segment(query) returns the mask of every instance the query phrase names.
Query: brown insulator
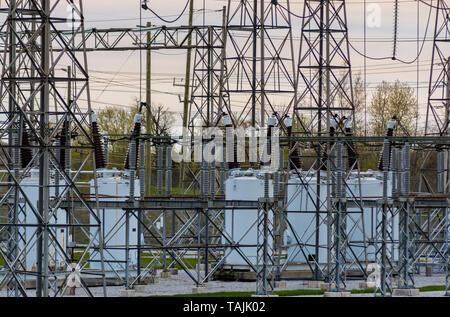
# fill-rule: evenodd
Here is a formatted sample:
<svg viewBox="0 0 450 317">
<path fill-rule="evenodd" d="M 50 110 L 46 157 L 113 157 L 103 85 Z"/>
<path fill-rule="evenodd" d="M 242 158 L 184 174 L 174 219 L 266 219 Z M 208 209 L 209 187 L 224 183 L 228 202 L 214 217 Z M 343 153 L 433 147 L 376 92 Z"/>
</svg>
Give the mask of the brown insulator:
<svg viewBox="0 0 450 317">
<path fill-rule="evenodd" d="M 137 161 L 138 163 L 139 149 L 139 141 L 138 137 L 140 136 L 141 132 L 142 119 L 142 115 L 143 114 L 139 113 L 135 115 L 134 122 L 134 128 L 132 134 L 132 138 L 135 138 L 136 144 L 136 161 L 134 166 L 138 166 Z M 129 159 L 130 153 L 130 148 L 129 146 L 127 153 L 125 161 L 124 167 L 126 170 L 130 169 Z"/>
<path fill-rule="evenodd" d="M 24 122 L 22 132 L 22 142 L 20 150 L 21 162 L 21 167 L 24 168 L 31 162 L 33 155 L 33 153 L 31 147 L 31 140 L 29 132 L 26 130 L 26 126 Z"/>
<path fill-rule="evenodd" d="M 357 156 L 356 145 L 353 141 L 349 141 L 345 143 L 347 150 L 348 159 L 349 169 L 352 170 L 358 167 L 357 164 Z M 345 135 L 349 137 L 353 136 L 350 119 L 346 122 L 345 131 Z"/>
<path fill-rule="evenodd" d="M 390 142 L 386 145 L 383 145 L 383 147 L 379 155 L 378 165 L 378 169 L 381 171 L 383 171 L 383 159 L 384 147 L 387 146 L 388 148 L 388 152 L 387 150 L 388 156 L 388 160 L 389 162 L 388 167 L 390 164 L 392 149 L 392 142 Z M 386 136 L 391 137 L 389 136 L 393 136 L 395 125 L 395 117 L 390 120 L 389 121 L 387 125 L 387 131 Z"/>
<path fill-rule="evenodd" d="M 102 169 L 106 168 L 106 162 L 105 158 L 103 142 L 102 141 L 102 137 L 99 131 L 97 120 L 97 119 L 94 113 L 93 115 L 92 124 L 92 130 L 94 143 L 94 147 L 95 161 L 96 169 Z"/>
<path fill-rule="evenodd" d="M 300 151 L 298 147 L 292 150 L 293 146 L 293 142 L 289 139 L 288 147 L 289 159 L 289 169 L 292 170 L 298 170 L 303 168 L 303 165 L 302 160 L 300 155 Z M 293 130 L 292 126 L 293 124 L 292 119 L 288 116 L 287 116 L 284 121 L 285 127 L 286 125 L 287 134 L 289 138 L 293 136 Z"/>
</svg>

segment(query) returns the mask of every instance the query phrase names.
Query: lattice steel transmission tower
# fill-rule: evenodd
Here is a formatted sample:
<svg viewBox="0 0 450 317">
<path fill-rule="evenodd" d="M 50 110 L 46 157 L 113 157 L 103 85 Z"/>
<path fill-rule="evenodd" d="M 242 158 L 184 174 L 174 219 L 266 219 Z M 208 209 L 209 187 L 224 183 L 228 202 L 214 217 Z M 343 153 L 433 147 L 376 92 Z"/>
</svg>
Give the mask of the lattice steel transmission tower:
<svg viewBox="0 0 450 317">
<path fill-rule="evenodd" d="M 426 116 L 425 131 L 425 135 L 434 136 L 432 135 L 445 136 L 450 134 L 450 120 L 449 116 L 450 112 L 450 18 L 450 9 L 445 0 L 438 0 L 435 9 L 436 11 L 431 65 L 428 94 L 428 102 Z M 444 151 L 444 167 L 445 174 L 443 188 L 437 188 L 439 187 L 436 181 L 436 170 L 430 171 L 424 164 L 422 167 L 422 176 L 420 182 L 420 190 L 434 192 L 447 192 L 449 177 L 448 175 L 449 161 L 448 149 L 437 145 L 438 151 Z M 423 162 L 429 162 L 431 154 L 428 152 Z"/>
<path fill-rule="evenodd" d="M 225 93 L 229 96 L 233 112 L 233 122 L 236 127 L 247 123 L 254 127 L 264 127 L 268 116 L 276 112 L 278 121 L 291 110 L 296 84 L 296 80 L 290 4 L 289 0 L 280 1 L 244 0 L 235 5 L 232 1 L 228 1 L 227 27 L 226 76 L 227 84 Z"/>
<path fill-rule="evenodd" d="M 314 246 L 314 254 L 310 254 L 309 260 L 314 268 L 313 278 L 319 280 L 325 278 L 329 283 L 331 292 L 345 289 L 345 271 L 351 266 L 365 272 L 361 262 L 366 260 L 364 230 L 362 223 L 362 208 L 357 202 L 360 196 L 360 181 L 358 175 L 353 181 L 355 185 L 349 186 L 348 182 L 352 172 L 359 169 L 355 145 L 351 142 L 331 142 L 298 142 L 291 150 L 291 162 L 305 190 L 309 193 L 312 207 L 308 210 L 299 210 L 302 212 L 315 214 L 314 228 L 310 240 L 302 242 Z M 315 1 L 306 0 L 304 3 L 298 71 L 298 88 L 293 111 L 294 129 L 293 135 L 300 136 L 321 137 L 342 135 L 351 136 L 354 130 L 354 108 L 346 10 L 345 0 Z M 304 155 L 313 156 L 314 162 L 308 171 L 301 171 L 301 166 L 296 166 Z M 319 264 L 320 252 L 327 252 L 328 265 L 326 278 L 324 276 L 324 267 Z M 324 233 L 319 229 L 323 226 L 327 226 L 327 242 L 325 246 L 320 242 Z M 357 207 L 347 208 L 347 199 L 357 203 Z M 354 236 L 359 236 L 358 241 L 350 243 Z"/>
<path fill-rule="evenodd" d="M 81 171 L 88 167 L 95 169 L 93 150 L 93 137 L 90 131 L 91 115 L 86 51 L 74 52 L 70 48 L 81 43 L 74 41 L 78 36 L 84 44 L 84 21 L 82 1 L 10 0 L 0 11 L 3 16 L 0 37 L 2 52 L 0 58 L 1 69 L 0 102 L 1 167 L 0 204 L 3 220 L 0 225 L 1 239 L 0 253 L 5 260 L 4 270 L 0 284 L 1 288 L 6 287 L 9 296 L 28 296 L 32 294 L 26 290 L 27 284 L 36 280 L 36 296 L 58 296 L 66 292 L 68 279 L 80 279 L 80 285 L 88 295 L 92 295 L 84 280 L 90 256 L 97 252 L 103 253 L 99 221 L 92 223 L 75 210 L 59 208 L 62 203 L 68 201 L 81 201 L 96 220 L 98 214 L 87 204 L 79 185 Z M 77 162 L 71 162 L 71 156 L 81 150 L 88 154 Z M 103 272 L 91 270 L 91 274 L 102 276 Z M 72 35 L 67 38 L 61 35 L 63 31 Z M 92 233 L 89 227 L 98 228 Z"/>
</svg>

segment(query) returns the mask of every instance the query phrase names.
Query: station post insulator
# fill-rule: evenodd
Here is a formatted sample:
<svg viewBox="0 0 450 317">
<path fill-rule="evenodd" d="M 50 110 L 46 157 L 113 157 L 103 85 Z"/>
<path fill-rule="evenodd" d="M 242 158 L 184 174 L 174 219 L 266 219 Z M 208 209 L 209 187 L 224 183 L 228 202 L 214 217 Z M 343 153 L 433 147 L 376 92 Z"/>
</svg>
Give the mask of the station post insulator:
<svg viewBox="0 0 450 317">
<path fill-rule="evenodd" d="M 389 166 L 391 158 L 392 146 L 392 142 L 390 141 L 388 142 L 383 144 L 383 147 L 380 153 L 380 155 L 378 165 L 378 169 L 383 172 L 383 159 L 384 153 L 387 153 L 388 157 L 386 158 L 388 161 L 388 166 Z M 397 118 L 394 115 L 388 122 L 386 126 L 387 129 L 386 136 L 389 137 L 393 136 Z M 389 147 L 387 148 L 389 149 L 384 149 L 385 146 Z"/>
<path fill-rule="evenodd" d="M 132 132 L 132 138 L 135 139 L 136 143 L 136 154 L 134 158 L 136 160 L 134 166 L 137 166 L 137 162 L 139 154 L 139 144 L 140 140 L 138 139 L 141 134 L 141 125 L 142 127 L 143 116 L 141 112 L 140 112 L 135 115 L 134 120 L 134 128 Z M 126 158 L 125 162 L 125 166 L 124 166 L 126 170 L 130 169 L 129 159 L 130 155 L 130 147 L 129 147 Z M 130 144 L 131 146 L 131 141 Z"/>
</svg>

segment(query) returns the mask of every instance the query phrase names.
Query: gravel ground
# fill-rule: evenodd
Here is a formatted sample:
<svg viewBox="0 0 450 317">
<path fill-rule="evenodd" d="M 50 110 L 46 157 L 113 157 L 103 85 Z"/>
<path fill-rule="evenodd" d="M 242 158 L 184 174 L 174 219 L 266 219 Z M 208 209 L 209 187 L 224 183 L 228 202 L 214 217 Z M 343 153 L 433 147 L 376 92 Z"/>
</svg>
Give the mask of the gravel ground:
<svg viewBox="0 0 450 317">
<path fill-rule="evenodd" d="M 173 275 L 169 278 L 160 278 L 158 283 L 146 285 L 144 292 L 136 292 L 136 296 L 166 295 L 185 294 L 191 294 L 195 285 L 185 272 L 179 271 L 178 275 Z M 227 292 L 250 291 L 255 291 L 255 282 L 237 282 L 211 281 L 206 284 L 205 292 Z M 415 278 L 416 287 L 431 285 L 443 285 L 445 282 L 445 276 L 441 274 L 430 277 L 422 275 L 416 275 Z M 308 281 L 292 281 L 288 280 L 285 290 L 308 289 Z M 125 288 L 122 286 L 107 286 L 107 297 L 116 297 L 121 296 L 121 292 Z M 91 287 L 90 290 L 95 297 L 103 297 L 103 287 Z M 421 292 L 420 297 L 430 297 L 443 296 L 443 291 L 435 292 Z M 349 280 L 347 289 L 359 289 L 359 284 L 363 280 Z M 76 296 L 88 296 L 82 288 L 76 290 Z M 373 294 L 354 294 L 353 297 L 373 297 Z M 34 296 L 34 290 L 27 290 L 28 296 Z M 0 291 L 0 297 L 6 296 L 6 291 Z"/>
</svg>

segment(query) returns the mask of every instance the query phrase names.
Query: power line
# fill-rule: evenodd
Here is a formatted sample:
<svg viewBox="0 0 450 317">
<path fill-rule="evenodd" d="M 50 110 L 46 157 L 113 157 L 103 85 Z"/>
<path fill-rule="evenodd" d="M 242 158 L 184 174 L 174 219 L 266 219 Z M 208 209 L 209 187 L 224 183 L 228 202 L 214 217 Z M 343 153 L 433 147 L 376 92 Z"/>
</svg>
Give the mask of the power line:
<svg viewBox="0 0 450 317">
<path fill-rule="evenodd" d="M 176 18 L 172 20 L 168 20 L 159 15 L 154 11 L 147 5 L 148 1 L 149 0 L 144 0 L 142 6 L 143 9 L 146 10 L 150 11 L 152 13 L 158 18 L 162 21 L 169 24 L 173 23 L 179 20 L 184 14 L 191 0 L 187 0 L 186 4 L 183 10 Z"/>
</svg>

